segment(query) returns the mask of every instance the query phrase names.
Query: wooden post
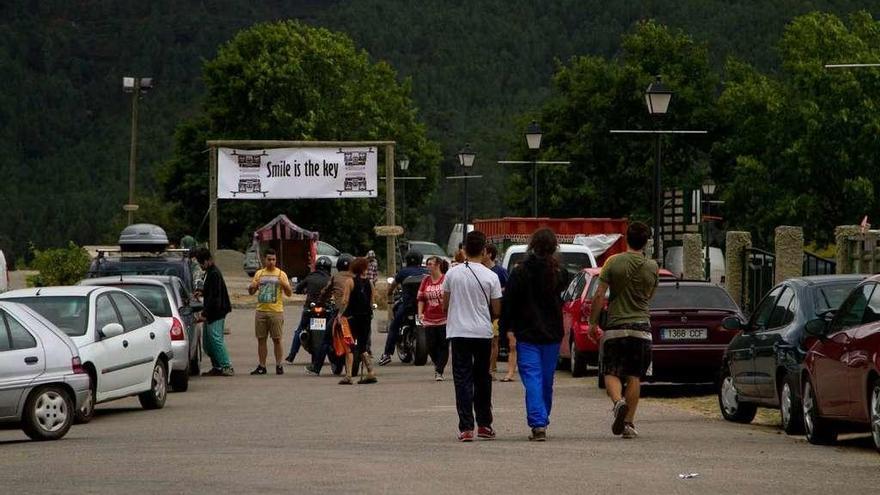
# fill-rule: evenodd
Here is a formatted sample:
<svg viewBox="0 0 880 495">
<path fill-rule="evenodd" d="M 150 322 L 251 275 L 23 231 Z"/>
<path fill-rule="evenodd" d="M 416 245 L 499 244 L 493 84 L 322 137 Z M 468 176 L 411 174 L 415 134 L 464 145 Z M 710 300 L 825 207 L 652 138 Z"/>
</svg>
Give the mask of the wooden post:
<svg viewBox="0 0 880 495">
<path fill-rule="evenodd" d="M 218 247 L 218 210 L 217 206 L 218 186 L 218 171 L 217 148 L 212 145 L 209 149 L 209 215 L 209 249 L 214 256 Z"/>
<path fill-rule="evenodd" d="M 385 164 L 386 186 L 386 225 L 391 226 L 396 225 L 395 212 L 394 148 L 394 144 L 387 144 L 385 147 Z M 397 237 L 390 235 L 386 237 L 386 246 L 387 252 L 386 256 L 387 262 L 387 271 L 386 276 L 393 276 L 396 271 L 396 249 Z"/>
</svg>

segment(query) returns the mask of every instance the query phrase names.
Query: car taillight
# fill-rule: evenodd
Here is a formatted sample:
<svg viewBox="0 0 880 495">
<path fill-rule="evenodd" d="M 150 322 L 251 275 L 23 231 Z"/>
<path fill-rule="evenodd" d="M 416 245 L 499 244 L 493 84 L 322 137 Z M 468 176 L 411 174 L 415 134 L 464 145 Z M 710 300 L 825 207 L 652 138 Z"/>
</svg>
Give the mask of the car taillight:
<svg viewBox="0 0 880 495">
<path fill-rule="evenodd" d="M 323 308 L 318 306 L 314 308 L 314 312 L 317 314 L 319 314 L 323 312 Z"/>
<path fill-rule="evenodd" d="M 72 358 L 72 372 L 75 374 L 85 374 L 86 372 L 83 366 L 82 365 L 80 357 L 77 356 Z"/>
<path fill-rule="evenodd" d="M 172 325 L 170 331 L 171 341 L 178 341 L 185 340 L 184 331 L 183 327 L 181 323 L 178 319 L 173 317 L 172 320 Z"/>
</svg>

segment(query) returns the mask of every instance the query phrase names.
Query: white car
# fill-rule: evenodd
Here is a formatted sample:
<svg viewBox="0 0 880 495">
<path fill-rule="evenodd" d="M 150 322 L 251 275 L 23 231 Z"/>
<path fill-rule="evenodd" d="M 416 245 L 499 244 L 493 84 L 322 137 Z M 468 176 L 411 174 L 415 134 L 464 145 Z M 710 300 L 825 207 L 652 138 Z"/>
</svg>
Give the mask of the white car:
<svg viewBox="0 0 880 495">
<path fill-rule="evenodd" d="M 173 357 L 169 325 L 156 317 L 140 302 L 123 290 L 106 287 L 73 286 L 69 287 L 47 287 L 16 290 L 0 295 L 0 300 L 18 302 L 32 309 L 66 333 L 78 348 L 82 365 L 91 378 L 91 391 L 85 403 L 76 412 L 78 422 L 87 422 L 93 417 L 95 404 L 135 395 L 146 410 L 163 408 L 166 400 L 170 361 Z"/>
<path fill-rule="evenodd" d="M 589 248 L 585 246 L 576 244 L 559 244 L 557 250 L 557 255 L 560 261 L 560 266 L 570 272 L 575 274 L 580 272 L 584 268 L 593 268 L 597 267 L 596 259 Z M 516 265 L 526 259 L 528 246 L 524 244 L 516 244 L 509 247 L 504 254 L 502 265 L 510 273 Z"/>
</svg>

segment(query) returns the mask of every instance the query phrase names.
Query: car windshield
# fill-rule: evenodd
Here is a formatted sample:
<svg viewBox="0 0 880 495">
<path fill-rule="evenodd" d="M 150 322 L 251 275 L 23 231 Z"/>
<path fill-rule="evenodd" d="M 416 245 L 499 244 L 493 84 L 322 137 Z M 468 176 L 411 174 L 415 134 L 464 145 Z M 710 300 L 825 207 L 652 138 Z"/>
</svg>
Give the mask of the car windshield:
<svg viewBox="0 0 880 495">
<path fill-rule="evenodd" d="M 125 290 L 134 296 L 156 316 L 161 317 L 169 317 L 173 316 L 170 304 L 165 287 L 161 286 L 141 284 L 115 284 L 112 286 Z"/>
<path fill-rule="evenodd" d="M 26 305 L 49 321 L 69 336 L 80 336 L 85 335 L 88 325 L 88 298 L 83 296 L 35 296 L 31 297 L 12 298 L 8 300 Z"/>
<path fill-rule="evenodd" d="M 739 309 L 725 290 L 719 287 L 699 285 L 662 284 L 658 287 L 650 304 L 650 310 L 679 309 L 717 309 L 735 311 Z"/>
<path fill-rule="evenodd" d="M 410 249 L 418 252 L 424 256 L 438 256 L 445 257 L 446 253 L 437 245 L 433 243 L 423 242 L 410 242 Z"/>
<path fill-rule="evenodd" d="M 837 310 L 852 290 L 858 283 L 858 281 L 852 281 L 838 284 L 819 286 L 814 292 L 815 305 L 817 314 L 829 310 Z"/>
<path fill-rule="evenodd" d="M 565 252 L 556 254 L 560 261 L 561 267 L 572 273 L 578 273 L 584 268 L 590 268 L 594 267 L 592 261 L 587 253 L 575 252 Z M 518 264 L 525 260 L 528 253 L 523 252 L 512 254 L 507 269 L 511 270 Z"/>
</svg>

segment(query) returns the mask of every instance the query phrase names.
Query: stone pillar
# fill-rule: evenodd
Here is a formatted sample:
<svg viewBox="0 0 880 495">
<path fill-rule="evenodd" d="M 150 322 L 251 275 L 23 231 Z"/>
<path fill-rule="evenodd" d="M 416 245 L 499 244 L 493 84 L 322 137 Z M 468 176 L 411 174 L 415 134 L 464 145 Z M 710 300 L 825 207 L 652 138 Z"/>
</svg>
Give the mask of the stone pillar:
<svg viewBox="0 0 880 495">
<path fill-rule="evenodd" d="M 704 280 L 705 276 L 704 259 L 702 247 L 702 238 L 700 234 L 689 233 L 683 235 L 683 278 L 690 280 Z"/>
<path fill-rule="evenodd" d="M 860 234 L 860 226 L 856 225 L 844 225 L 835 227 L 836 253 L 836 274 L 848 274 L 855 273 L 851 257 L 851 250 L 852 244 L 847 240 L 852 236 Z"/>
<path fill-rule="evenodd" d="M 775 229 L 775 272 L 774 283 L 778 284 L 790 278 L 800 277 L 803 273 L 804 251 L 804 237 L 802 227 L 790 226 L 780 226 Z"/>
<path fill-rule="evenodd" d="M 731 296 L 737 303 L 740 307 L 744 307 L 747 301 L 743 298 L 749 295 L 743 293 L 743 289 L 747 281 L 743 279 L 743 258 L 744 250 L 751 247 L 751 235 L 749 232 L 735 231 L 728 231 L 726 235 L 726 251 L 725 256 L 726 260 L 726 288 Z"/>
</svg>

